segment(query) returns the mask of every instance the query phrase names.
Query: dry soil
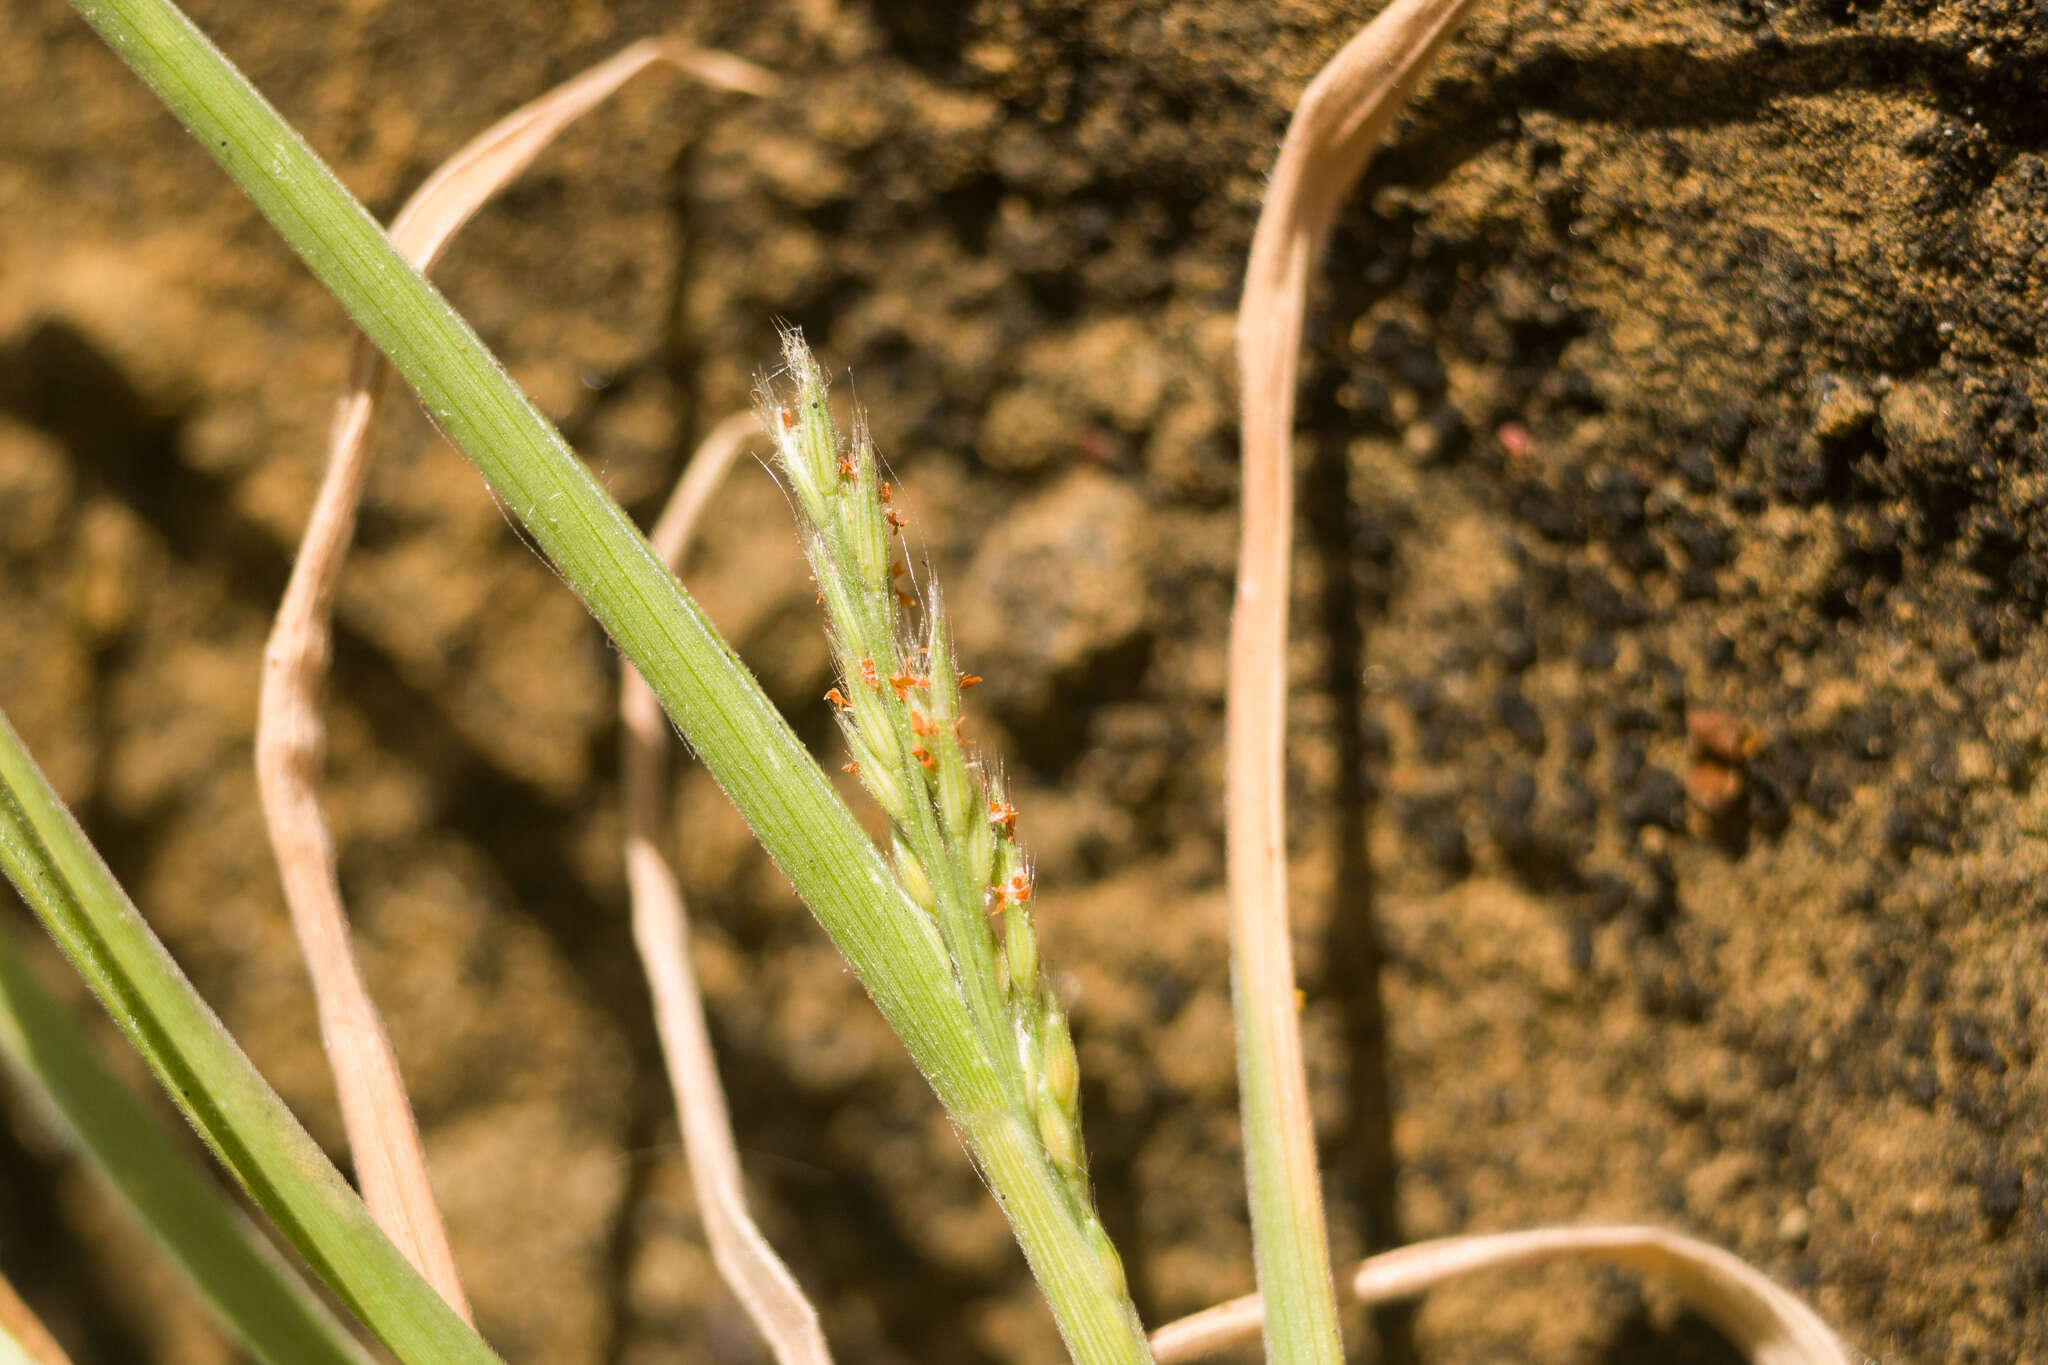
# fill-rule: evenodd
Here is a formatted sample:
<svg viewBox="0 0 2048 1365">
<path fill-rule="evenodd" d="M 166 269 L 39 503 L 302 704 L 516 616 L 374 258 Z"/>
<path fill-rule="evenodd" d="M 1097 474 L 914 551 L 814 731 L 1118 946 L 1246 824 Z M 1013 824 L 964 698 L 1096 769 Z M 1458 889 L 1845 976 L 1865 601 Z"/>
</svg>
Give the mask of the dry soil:
<svg viewBox="0 0 2048 1365">
<path fill-rule="evenodd" d="M 2048 499 L 2036 334 L 2048 294 L 2048 8 L 2011 0 L 1485 0 L 1349 206 L 1317 283 L 1304 369 L 1291 770 L 1297 938 L 1336 1252 L 1562 1219 L 1654 1220 L 1724 1243 L 1781 1277 L 1884 1362 L 2048 1360 L 2043 862 L 2048 862 Z M 488 121 L 639 35 L 676 31 L 794 76 L 790 98 L 749 104 L 649 75 L 564 141 L 450 255 L 443 284 L 630 509 L 650 516 L 699 433 L 744 402 L 783 317 L 800 324 L 872 416 L 979 674 L 977 737 L 1003 753 L 1040 874 L 1045 952 L 1072 999 L 1100 1197 L 1149 1321 L 1248 1289 L 1220 891 L 1222 659 L 1234 548 L 1231 313 L 1263 180 L 1294 97 L 1369 7 L 1069 0 L 258 4 L 196 0 L 199 18 L 379 214 Z M 226 181 L 59 0 L 6 0 L 0 31 L 0 699 L 204 992 L 331 1151 L 340 1129 L 254 801 L 250 748 L 259 649 L 309 503 L 348 325 Z M 627 933 L 618 860 L 613 655 L 579 608 L 401 393 L 382 421 L 359 547 L 341 590 L 328 790 L 362 954 L 407 1070 L 481 1325 L 510 1360 L 588 1365 L 761 1358 L 705 1253 Z M 682 773 L 676 829 L 710 1006 L 757 1206 L 849 1362 L 1051 1361 L 1058 1345 L 1004 1229 L 923 1087 L 815 926 L 701 774 Z M 236 1357 L 20 1094 L 0 1125 L 0 1264 L 86 1362 L 203 1365 Z M 1721 1362 L 1728 1347 L 1653 1288 L 1569 1270 L 1513 1275 L 1350 1327 L 1359 1358 L 1401 1362 Z M 754 467 L 735 476 L 689 584 L 833 765 L 826 653 L 780 492 Z"/>
</svg>

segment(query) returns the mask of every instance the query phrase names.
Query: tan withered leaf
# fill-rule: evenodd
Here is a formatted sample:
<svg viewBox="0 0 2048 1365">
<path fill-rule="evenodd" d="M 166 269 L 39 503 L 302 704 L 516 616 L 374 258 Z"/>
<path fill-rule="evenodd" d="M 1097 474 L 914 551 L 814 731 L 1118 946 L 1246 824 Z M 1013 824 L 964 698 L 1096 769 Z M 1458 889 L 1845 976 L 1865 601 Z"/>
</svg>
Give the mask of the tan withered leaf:
<svg viewBox="0 0 2048 1365">
<path fill-rule="evenodd" d="M 1668 1281 L 1686 1301 L 1758 1365 L 1861 1365 L 1863 1358 L 1846 1349 L 1827 1326 L 1797 1298 L 1742 1260 L 1712 1245 L 1661 1229 L 1636 1225 L 1551 1228 L 1447 1238 L 1412 1245 L 1365 1260 L 1346 1277 L 1352 1297 L 1366 1306 L 1415 1297 L 1451 1280 L 1486 1271 L 1505 1270 L 1555 1260 L 1579 1260 L 1625 1268 Z M 1157 1365 L 1172 1365 L 1220 1350 L 1257 1334 L 1263 1315 L 1257 1294 L 1192 1314 L 1156 1331 L 1151 1339 Z"/>
<path fill-rule="evenodd" d="M 366 461 L 366 443 L 382 361 L 366 340 L 358 339 L 350 385 L 330 428 L 328 465 L 265 654 L 257 734 L 258 777 L 265 818 L 300 944 L 313 980 L 320 1021 L 362 1194 L 378 1223 L 451 1306 L 469 1316 L 395 1057 L 352 953 L 335 870 L 335 851 L 316 793 L 326 735 L 316 700 L 329 663 L 333 588 L 351 537 Z M 639 42 L 495 124 L 451 158 L 412 196 L 392 226 L 392 239 L 413 264 L 427 269 L 459 228 L 570 124 L 643 69 L 664 63 L 718 88 L 759 93 L 772 89 L 773 77 L 741 60 L 664 39 Z"/>
<path fill-rule="evenodd" d="M 622 777 L 626 831 L 625 856 L 635 941 L 647 976 L 701 1217 L 717 1266 L 781 1365 L 829 1365 L 831 1357 L 815 1311 L 746 1208 L 737 1149 L 691 962 L 687 911 L 674 875 L 658 849 L 664 814 L 664 763 L 670 724 L 654 692 L 630 665 L 622 677 L 620 708 L 623 724 Z M 757 427 L 751 411 L 722 420 L 701 442 L 649 537 L 655 552 L 673 570 L 680 570 L 704 510 Z"/>
</svg>

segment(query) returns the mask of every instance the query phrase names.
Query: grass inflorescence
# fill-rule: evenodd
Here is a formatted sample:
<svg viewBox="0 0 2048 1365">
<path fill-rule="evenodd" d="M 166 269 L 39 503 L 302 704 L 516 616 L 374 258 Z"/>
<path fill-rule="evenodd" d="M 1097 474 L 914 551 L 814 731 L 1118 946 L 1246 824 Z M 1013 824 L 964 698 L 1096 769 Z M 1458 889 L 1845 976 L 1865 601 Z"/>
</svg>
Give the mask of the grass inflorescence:
<svg viewBox="0 0 2048 1365">
<path fill-rule="evenodd" d="M 844 438 L 829 411 L 825 374 L 798 331 L 784 332 L 784 370 L 759 388 L 760 415 L 798 515 L 801 538 L 826 616 L 840 684 L 826 693 L 851 753 L 846 765 L 889 817 L 892 866 L 909 899 L 931 916 L 946 946 L 969 1014 L 1010 1101 L 1056 1170 L 1106 1264 L 1121 1279 L 1121 1268 L 1093 1210 L 1079 1125 L 1078 1059 L 1065 1015 L 1041 968 L 1034 916 L 1032 864 L 1016 837 L 1017 814 L 993 765 L 976 754 L 962 736 L 962 694 L 980 679 L 960 669 L 941 593 L 928 581 L 920 593 L 903 536 L 909 520 L 882 468 L 865 421 L 857 414 Z"/>
</svg>

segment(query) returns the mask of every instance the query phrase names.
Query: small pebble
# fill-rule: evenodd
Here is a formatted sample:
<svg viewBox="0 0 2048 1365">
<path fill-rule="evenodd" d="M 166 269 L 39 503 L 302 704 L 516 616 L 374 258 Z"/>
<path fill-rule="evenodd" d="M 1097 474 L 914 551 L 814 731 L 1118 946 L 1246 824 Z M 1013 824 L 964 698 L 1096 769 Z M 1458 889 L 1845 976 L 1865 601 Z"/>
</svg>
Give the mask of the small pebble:
<svg viewBox="0 0 2048 1365">
<path fill-rule="evenodd" d="M 1803 1207 L 1795 1206 L 1786 1210 L 1779 1220 L 1776 1229 L 1779 1240 L 1788 1246 L 1804 1246 L 1810 1234 L 1812 1223 L 1811 1214 Z"/>
<path fill-rule="evenodd" d="M 1870 394 L 1858 384 L 1835 376 L 1822 376 L 1813 411 L 1812 430 L 1825 441 L 1841 441 L 1867 427 L 1876 415 L 1876 405 Z"/>
</svg>

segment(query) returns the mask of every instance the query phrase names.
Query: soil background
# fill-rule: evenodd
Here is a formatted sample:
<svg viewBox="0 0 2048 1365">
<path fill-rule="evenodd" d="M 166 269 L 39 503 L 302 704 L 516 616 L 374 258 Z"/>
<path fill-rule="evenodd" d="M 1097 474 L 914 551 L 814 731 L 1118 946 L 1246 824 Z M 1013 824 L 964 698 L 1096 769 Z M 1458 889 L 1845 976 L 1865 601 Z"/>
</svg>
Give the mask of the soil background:
<svg viewBox="0 0 2048 1365">
<path fill-rule="evenodd" d="M 1769 1269 L 1884 1362 L 2048 1361 L 2043 831 L 2048 825 L 2048 495 L 2036 337 L 2048 291 L 2048 7 L 1981 0 L 1483 0 L 1348 207 L 1316 282 L 1302 393 L 1291 783 L 1297 941 L 1335 1253 L 1564 1219 L 1649 1220 L 1711 1238 Z M 1367 6 L 774 0 L 752 5 L 195 2 L 192 11 L 380 216 L 486 123 L 637 36 L 670 31 L 729 48 L 794 78 L 790 97 L 750 103 L 649 74 L 567 137 L 454 247 L 438 278 L 629 509 L 650 518 L 701 432 L 746 402 L 781 317 L 800 324 L 871 418 L 958 617 L 980 740 L 1004 756 L 1040 874 L 1045 955 L 1072 1001 L 1100 1202 L 1152 1323 L 1251 1288 L 1230 1046 L 1220 864 L 1222 673 L 1235 537 L 1231 315 L 1264 178 L 1294 98 Z M 260 647 L 311 498 L 349 326 L 224 178 L 59 0 L 4 0 L 0 60 L 0 699 L 187 970 L 330 1152 L 341 1130 L 255 803 L 250 747 Z M 618 855 L 613 654 L 464 464 L 398 393 L 383 415 L 359 543 L 340 594 L 328 793 L 362 956 L 404 1062 L 481 1326 L 510 1360 L 589 1365 L 762 1358 L 705 1253 L 627 929 Z M 849 1362 L 1055 1360 L 1059 1346 L 1004 1228 L 927 1093 L 821 934 L 703 776 L 681 766 L 675 827 L 706 988 L 756 1206 Z M 82 1362 L 214 1363 L 238 1358 L 24 1096 L 9 1090 L 0 1131 L 0 1262 Z M 1470 1285 L 1350 1328 L 1356 1357 L 1395 1362 L 1722 1362 L 1729 1348 L 1662 1293 L 1615 1274 L 1553 1269 Z M 779 490 L 742 467 L 686 580 L 833 766 L 823 637 Z"/>
</svg>

